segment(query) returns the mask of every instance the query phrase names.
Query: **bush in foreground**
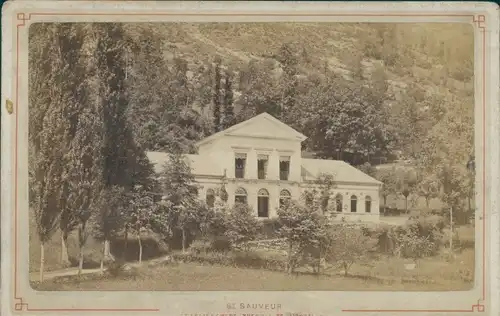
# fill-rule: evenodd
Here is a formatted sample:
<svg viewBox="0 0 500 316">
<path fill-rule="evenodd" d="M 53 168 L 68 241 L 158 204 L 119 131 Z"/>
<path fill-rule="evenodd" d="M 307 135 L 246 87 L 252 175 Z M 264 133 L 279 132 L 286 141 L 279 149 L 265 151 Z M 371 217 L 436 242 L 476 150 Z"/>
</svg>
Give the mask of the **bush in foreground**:
<svg viewBox="0 0 500 316">
<path fill-rule="evenodd" d="M 278 271 L 284 271 L 285 269 L 286 263 L 283 257 L 278 255 L 273 256 L 269 255 L 264 256 L 257 252 L 253 251 L 232 251 L 227 253 L 213 252 L 198 252 L 176 253 L 172 254 L 173 259 L 180 262 L 205 264 L 237 267 L 246 268 L 262 269 Z"/>
<path fill-rule="evenodd" d="M 226 216 L 226 225 L 227 229 L 225 235 L 231 243 L 233 245 L 240 245 L 247 246 L 247 243 L 255 239 L 260 228 L 261 224 L 258 219 L 254 216 L 252 209 L 248 205 L 240 203 L 236 203 L 235 205 Z"/>
</svg>

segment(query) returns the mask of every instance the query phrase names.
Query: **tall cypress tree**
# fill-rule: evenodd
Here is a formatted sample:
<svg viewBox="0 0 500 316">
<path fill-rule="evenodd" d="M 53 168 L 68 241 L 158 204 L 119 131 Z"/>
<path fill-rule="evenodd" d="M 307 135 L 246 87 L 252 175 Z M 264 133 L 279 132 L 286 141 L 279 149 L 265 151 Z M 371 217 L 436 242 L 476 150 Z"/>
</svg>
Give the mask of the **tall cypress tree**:
<svg viewBox="0 0 500 316">
<path fill-rule="evenodd" d="M 221 67 L 220 60 L 217 60 L 215 67 L 215 75 L 213 97 L 213 120 L 214 128 L 215 132 L 219 132 L 221 129 L 221 92 Z"/>
<path fill-rule="evenodd" d="M 228 71 L 225 76 L 224 85 L 223 113 L 222 124 L 222 129 L 225 129 L 233 125 L 235 120 L 234 107 L 233 103 L 234 101 L 234 96 L 232 88 L 232 74 Z"/>
<path fill-rule="evenodd" d="M 298 61 L 293 51 L 292 47 L 288 44 L 283 44 L 279 52 L 279 61 L 281 64 L 283 70 L 282 83 L 282 98 L 281 103 L 282 119 L 286 118 L 285 116 L 287 112 L 294 108 L 296 95 L 296 91 L 298 84 L 296 77 L 298 73 L 297 67 Z"/>
</svg>

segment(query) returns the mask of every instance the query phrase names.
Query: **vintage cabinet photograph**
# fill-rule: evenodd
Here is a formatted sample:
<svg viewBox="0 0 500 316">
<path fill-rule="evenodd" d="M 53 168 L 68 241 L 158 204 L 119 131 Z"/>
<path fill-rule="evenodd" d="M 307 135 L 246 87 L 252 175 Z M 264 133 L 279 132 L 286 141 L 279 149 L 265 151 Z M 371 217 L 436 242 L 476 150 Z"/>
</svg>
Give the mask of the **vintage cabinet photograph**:
<svg viewBox="0 0 500 316">
<path fill-rule="evenodd" d="M 265 12 L 266 4 L 238 5 L 233 16 L 220 2 L 216 7 L 172 4 L 170 11 L 160 5 L 129 7 L 138 14 L 114 10 L 112 4 L 85 6 L 86 15 L 68 7 L 64 11 L 24 8 L 16 1 L 10 4 L 14 70 L 8 96 L 14 107 L 13 114 L 2 111 L 2 177 L 16 188 L 2 204 L 3 221 L 9 220 L 9 251 L 12 272 L 7 278 L 15 312 L 42 312 L 54 304 L 88 309 L 91 303 L 63 303 L 64 298 L 96 301 L 99 306 L 121 301 L 137 313 L 146 305 L 170 315 L 329 315 L 361 309 L 381 314 L 386 310 L 490 312 L 490 277 L 491 191 L 495 153 L 487 138 L 497 106 L 486 84 L 493 84 L 494 54 L 489 52 L 498 40 L 498 12 L 486 4 L 481 14 L 447 14 L 432 8 L 420 15 L 402 7 L 399 13 L 348 17 L 324 6 L 331 16 L 319 14 L 320 5 L 308 15 L 306 4 L 303 15 L 287 3 L 270 5 L 276 13 Z M 327 312 L 328 295 L 348 295 L 349 306 Z M 202 303 L 196 311 L 193 303 L 172 308 L 176 291 Z M 312 301 L 317 292 L 319 309 L 306 308 L 306 296 Z M 422 302 L 407 302 L 413 293 L 423 295 Z M 444 292 L 441 303 L 429 299 Z M 12 152 L 5 162 L 4 149 Z M 249 9 L 263 10 L 261 17 Z M 229 301 L 221 293 L 233 293 Z M 56 8 L 52 1 L 45 8 Z"/>
</svg>

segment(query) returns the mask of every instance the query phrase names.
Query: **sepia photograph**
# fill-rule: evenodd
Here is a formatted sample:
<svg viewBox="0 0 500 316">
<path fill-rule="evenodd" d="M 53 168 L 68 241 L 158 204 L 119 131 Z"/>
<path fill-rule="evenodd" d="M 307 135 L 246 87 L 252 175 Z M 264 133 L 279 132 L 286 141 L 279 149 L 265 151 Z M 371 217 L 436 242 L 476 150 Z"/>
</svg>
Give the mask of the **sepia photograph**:
<svg viewBox="0 0 500 316">
<path fill-rule="evenodd" d="M 197 290 L 465 290 L 473 287 L 475 262 L 473 112 L 473 34 L 471 25 L 450 24 L 290 23 L 39 23 L 29 27 L 30 188 L 30 276 L 36 290 L 104 289 Z"/>
<path fill-rule="evenodd" d="M 2 215 L 10 237 L 2 242 L 2 257 L 14 258 L 7 282 L 13 286 L 14 311 L 47 311 L 48 303 L 76 308 L 84 303 L 61 302 L 65 297 L 95 302 L 99 308 L 114 302 L 148 308 L 128 311 L 161 311 L 178 315 L 295 315 L 324 316 L 344 312 L 390 310 L 483 312 L 492 299 L 488 290 L 491 230 L 492 161 L 488 157 L 486 135 L 492 131 L 488 106 L 498 106 L 484 87 L 488 68 L 485 42 L 494 45 L 484 29 L 499 16 L 474 15 L 425 20 L 340 18 L 267 17 L 216 15 L 204 7 L 202 17 L 166 17 L 94 19 L 43 11 L 13 14 L 17 69 L 28 70 L 13 82 L 15 94 L 8 97 L 14 113 L 2 112 L 2 128 L 12 128 L 14 136 L 2 136 L 2 146 L 16 152 L 2 161 L 2 179 L 14 182 L 15 191 L 2 188 L 3 206 L 15 208 L 10 215 Z M 331 314 L 327 300 L 341 292 L 347 299 L 335 298 L 337 311 Z M 316 294 L 320 297 L 315 308 L 306 305 Z M 423 300 L 407 303 L 417 293 Z M 172 307 L 182 296 L 190 299 Z M 158 299 L 141 299 L 143 293 Z M 106 304 L 103 294 L 111 295 Z"/>
</svg>

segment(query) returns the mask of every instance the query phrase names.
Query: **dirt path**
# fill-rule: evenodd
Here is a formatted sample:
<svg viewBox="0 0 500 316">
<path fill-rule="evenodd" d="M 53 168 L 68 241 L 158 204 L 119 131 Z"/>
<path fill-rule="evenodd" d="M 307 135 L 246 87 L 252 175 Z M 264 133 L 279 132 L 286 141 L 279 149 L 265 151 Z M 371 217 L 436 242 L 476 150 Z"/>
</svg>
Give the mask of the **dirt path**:
<svg viewBox="0 0 500 316">
<path fill-rule="evenodd" d="M 44 280 L 53 279 L 51 278 L 66 276 L 77 275 L 78 273 L 78 268 L 67 268 L 69 269 L 64 269 L 44 272 Z M 30 281 L 39 281 L 40 276 L 40 272 L 30 272 Z M 82 270 L 82 274 L 100 273 L 100 269 L 99 268 L 97 269 L 86 269 Z"/>
<path fill-rule="evenodd" d="M 48 280 L 57 277 L 70 276 L 78 274 L 78 267 L 73 267 L 71 268 L 49 271 L 44 272 L 44 280 Z M 140 264 L 136 262 L 127 263 L 126 265 L 132 267 L 145 266 L 150 265 L 154 265 L 158 263 L 163 261 L 163 257 L 153 259 L 144 261 Z M 94 274 L 100 272 L 100 267 L 95 269 L 83 269 L 81 274 Z M 30 272 L 30 281 L 39 281 L 40 276 L 39 272 Z"/>
</svg>

